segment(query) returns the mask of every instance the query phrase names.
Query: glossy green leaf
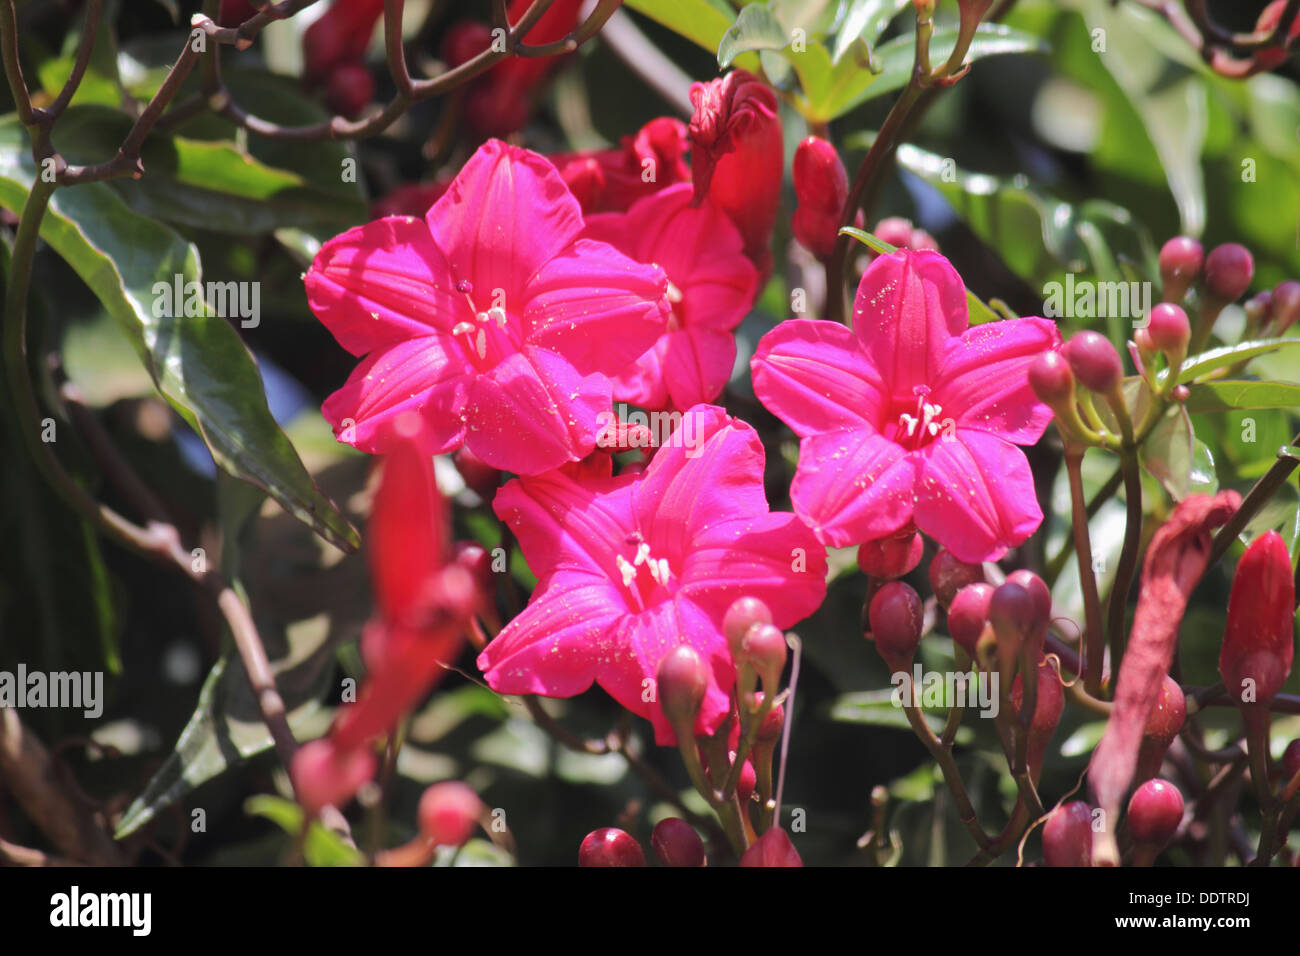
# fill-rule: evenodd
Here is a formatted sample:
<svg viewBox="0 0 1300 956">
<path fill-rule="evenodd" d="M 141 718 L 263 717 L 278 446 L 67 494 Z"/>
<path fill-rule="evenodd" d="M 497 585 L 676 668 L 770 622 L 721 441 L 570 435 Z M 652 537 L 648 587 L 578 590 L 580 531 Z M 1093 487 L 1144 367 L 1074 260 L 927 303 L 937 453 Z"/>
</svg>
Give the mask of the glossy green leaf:
<svg viewBox="0 0 1300 956">
<path fill-rule="evenodd" d="M 304 859 L 310 866 L 363 866 L 364 858 L 357 848 L 346 843 L 339 834 L 327 829 L 317 820 L 313 820 L 309 827 L 302 849 Z M 303 809 L 297 804 L 279 796 L 264 794 L 251 797 L 244 803 L 245 813 L 269 820 L 277 825 L 293 840 L 297 840 L 301 833 L 303 822 Z"/>
<path fill-rule="evenodd" d="M 724 35 L 736 19 L 706 0 L 626 0 L 625 6 L 657 22 L 714 54 L 718 51 Z"/>
<path fill-rule="evenodd" d="M 1175 407 L 1167 413 L 1143 443 L 1140 453 L 1141 462 L 1148 472 L 1160 482 L 1175 501 L 1181 501 L 1189 494 L 1195 441 L 1190 417 L 1185 409 Z"/>
<path fill-rule="evenodd" d="M 358 533 L 316 487 L 294 449 L 270 414 L 255 361 L 229 322 L 214 315 L 177 316 L 157 315 L 160 289 L 202 280 L 197 251 L 169 228 L 131 211 L 112 189 L 101 183 L 57 190 L 42 223 L 41 237 L 70 264 L 105 306 L 134 347 L 162 393 L 183 418 L 202 435 L 219 466 L 268 492 L 282 506 L 337 546 L 349 550 L 359 546 Z M 36 174 L 29 155 L 20 150 L 25 136 L 13 120 L 0 124 L 0 206 L 19 211 Z"/>
<path fill-rule="evenodd" d="M 1178 382 L 1183 383 L 1191 382 L 1221 368 L 1232 366 L 1262 355 L 1284 349 L 1300 346 L 1300 338 L 1284 338 L 1260 339 L 1210 350 L 1193 357 L 1183 365 L 1179 373 Z M 1158 377 L 1162 380 L 1167 377 L 1167 370 Z"/>
<path fill-rule="evenodd" d="M 720 68 L 725 69 L 742 53 L 761 50 L 781 50 L 791 43 L 790 37 L 768 4 L 756 3 L 743 8 L 736 20 L 725 32 L 717 49 L 717 59 Z"/>
<path fill-rule="evenodd" d="M 856 40 L 860 39 L 872 48 L 891 20 L 910 4 L 910 0 L 852 0 L 832 47 L 831 59 L 833 63 L 838 64 Z"/>
<path fill-rule="evenodd" d="M 1195 383 L 1188 386 L 1190 394 L 1185 405 L 1190 413 L 1222 412 L 1237 409 L 1300 408 L 1300 385 L 1284 382 L 1230 380 L 1206 383 Z"/>
</svg>

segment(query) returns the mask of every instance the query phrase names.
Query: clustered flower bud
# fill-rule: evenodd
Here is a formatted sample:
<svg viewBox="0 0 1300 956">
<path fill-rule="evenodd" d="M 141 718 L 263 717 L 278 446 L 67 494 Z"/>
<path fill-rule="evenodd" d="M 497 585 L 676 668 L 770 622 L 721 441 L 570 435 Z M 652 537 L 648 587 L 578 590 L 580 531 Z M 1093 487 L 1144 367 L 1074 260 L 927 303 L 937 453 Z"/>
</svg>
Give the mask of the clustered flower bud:
<svg viewBox="0 0 1300 956">
<path fill-rule="evenodd" d="M 1136 845 L 1134 862 L 1140 865 L 1149 865 L 1152 859 L 1172 838 L 1180 825 L 1184 811 L 1184 799 L 1177 787 L 1165 780 L 1153 779 L 1145 782 L 1134 792 L 1128 804 L 1127 821 L 1129 831 Z"/>
<path fill-rule="evenodd" d="M 655 854 L 663 865 L 671 867 L 703 867 L 706 861 L 704 844 L 696 830 L 685 820 L 675 817 L 668 817 L 658 823 L 651 834 L 651 846 Z"/>
<path fill-rule="evenodd" d="M 585 837 L 579 848 L 579 867 L 643 867 L 646 862 L 642 848 L 632 836 L 619 828 L 608 827 L 595 830 Z"/>
<path fill-rule="evenodd" d="M 1035 668 L 1036 690 L 1033 713 L 1029 716 L 1027 729 L 1016 728 L 1016 734 L 1023 732 L 1028 734 L 1026 756 L 1027 767 L 1032 781 L 1037 783 L 1050 741 L 1064 711 L 1064 687 L 1057 671 L 1045 657 L 1040 657 Z M 1025 675 L 1023 671 L 1015 677 L 1010 698 L 1018 716 L 1026 705 L 1023 701 L 1023 679 Z"/>
<path fill-rule="evenodd" d="M 1165 301 L 1179 303 L 1184 299 L 1189 288 L 1199 278 L 1204 261 L 1204 253 L 1202 245 L 1195 239 L 1183 235 L 1168 240 L 1161 249 L 1159 256 L 1159 266 L 1163 282 L 1162 296 Z"/>
<path fill-rule="evenodd" d="M 1076 379 L 1091 391 L 1103 395 L 1111 393 L 1118 388 L 1123 376 L 1123 367 L 1118 353 L 1113 345 L 1105 336 L 1093 331 L 1085 331 L 1077 334 L 1064 346 L 1063 353 Z"/>
<path fill-rule="evenodd" d="M 667 653 L 659 664 L 656 681 L 658 698 L 665 716 L 679 737 L 689 737 L 702 704 L 708 686 L 709 674 L 707 666 L 696 649 L 687 644 L 679 644 Z"/>
<path fill-rule="evenodd" d="M 869 576 L 884 580 L 899 578 L 909 573 L 919 564 L 924 548 L 923 539 L 911 526 L 894 535 L 865 542 L 858 548 L 857 561 L 860 569 Z"/>
<path fill-rule="evenodd" d="M 810 135 L 801 142 L 795 153 L 792 166 L 793 183 L 798 203 L 792 222 L 792 230 L 796 240 L 821 260 L 829 259 L 836 243 L 849 187 L 847 172 L 834 147 L 828 141 Z"/>
<path fill-rule="evenodd" d="M 1300 319 L 1300 282 L 1293 280 L 1286 280 L 1274 288 L 1271 297 L 1271 310 L 1270 334 L 1281 335 Z"/>
<path fill-rule="evenodd" d="M 1169 675 L 1165 675 L 1160 692 L 1146 722 L 1139 751 L 1135 780 L 1142 781 L 1157 775 L 1169 746 L 1181 730 L 1186 716 L 1185 696 L 1179 684 Z"/>
<path fill-rule="evenodd" d="M 1074 801 L 1056 808 L 1049 815 L 1043 827 L 1042 842 L 1045 864 L 1051 867 L 1087 867 L 1091 865 L 1092 847 L 1092 819 L 1090 807 L 1082 801 Z"/>
<path fill-rule="evenodd" d="M 910 666 L 922 633 L 923 617 L 922 602 L 914 589 L 901 581 L 891 581 L 883 586 L 873 597 L 868 608 L 870 632 L 880 654 L 893 672 L 906 671 Z"/>
<path fill-rule="evenodd" d="M 426 789 L 419 803 L 417 813 L 421 834 L 436 845 L 458 847 L 463 846 L 469 839 L 483 814 L 484 807 L 480 799 L 473 789 L 460 782 L 449 781 L 435 784 Z"/>
<path fill-rule="evenodd" d="M 745 660 L 752 668 L 762 682 L 764 689 L 767 693 L 774 694 L 778 691 L 782 672 L 786 662 L 788 651 L 784 633 L 772 624 L 759 624 L 750 627 L 742 642 L 742 652 Z"/>
<path fill-rule="evenodd" d="M 1253 257 L 1244 246 L 1234 243 L 1226 243 L 1216 247 L 1207 257 L 1204 265 L 1205 287 L 1209 296 L 1222 302 L 1234 302 L 1248 289 L 1254 273 Z"/>
<path fill-rule="evenodd" d="M 1294 631 L 1295 593 L 1293 573 L 1285 542 L 1277 531 L 1269 531 L 1252 541 L 1237 566 L 1229 597 L 1226 629 L 1218 666 L 1229 695 L 1242 707 L 1265 706 L 1278 692 L 1290 673 L 1294 655 Z"/>
<path fill-rule="evenodd" d="M 980 582 L 975 584 L 969 585 L 957 592 L 948 610 L 948 624 L 949 632 L 954 641 L 972 657 L 976 655 L 976 645 L 988 621 L 989 607 L 994 590 L 992 586 L 986 583 Z"/>
<path fill-rule="evenodd" d="M 743 867 L 803 867 L 802 861 L 785 830 L 778 826 L 772 826 L 744 852 L 739 865 Z"/>
<path fill-rule="evenodd" d="M 1040 617 L 1037 600 L 1026 588 L 1012 581 L 1008 581 L 994 590 L 990 600 L 989 617 L 996 638 L 998 668 L 1004 680 L 1010 680 L 1015 670 L 1016 662 L 1025 644 L 1033 640 L 1039 626 Z"/>
<path fill-rule="evenodd" d="M 354 118 L 373 99 L 375 88 L 373 77 L 362 62 L 376 24 L 383 13 L 384 0 L 337 0 L 303 33 L 304 76 L 309 87 L 324 86 L 326 102 L 330 109 L 348 118 Z"/>
<path fill-rule="evenodd" d="M 981 564 L 961 561 L 946 548 L 941 548 L 935 555 L 930 564 L 928 574 L 932 589 L 940 605 L 946 609 L 950 607 L 956 594 L 962 589 L 970 585 L 984 581 L 984 572 Z"/>
<path fill-rule="evenodd" d="M 1163 353 L 1172 369 L 1178 369 L 1186 355 L 1191 333 L 1190 322 L 1186 313 L 1180 306 L 1167 302 L 1162 302 L 1153 307 L 1149 315 L 1147 327 L 1138 331 L 1136 337 L 1140 346 Z"/>
</svg>

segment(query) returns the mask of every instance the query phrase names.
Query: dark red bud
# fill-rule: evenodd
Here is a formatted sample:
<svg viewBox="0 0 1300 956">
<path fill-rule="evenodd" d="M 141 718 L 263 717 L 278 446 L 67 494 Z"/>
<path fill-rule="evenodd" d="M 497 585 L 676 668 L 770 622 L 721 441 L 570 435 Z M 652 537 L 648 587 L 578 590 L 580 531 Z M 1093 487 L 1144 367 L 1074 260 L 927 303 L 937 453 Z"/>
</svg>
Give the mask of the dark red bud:
<svg viewBox="0 0 1300 956">
<path fill-rule="evenodd" d="M 1280 335 L 1300 318 L 1300 282 L 1293 280 L 1288 280 L 1281 283 L 1272 291 L 1272 307 L 1273 333 Z"/>
<path fill-rule="evenodd" d="M 948 624 L 949 632 L 955 642 L 974 658 L 976 652 L 976 644 L 988 620 L 989 606 L 994 590 L 992 586 L 986 583 L 981 582 L 967 586 L 957 593 L 948 610 Z"/>
<path fill-rule="evenodd" d="M 705 865 L 705 850 L 703 842 L 694 828 L 682 818 L 669 817 L 657 824 L 651 836 L 651 845 L 655 854 L 665 866 L 676 867 L 700 867 Z"/>
<path fill-rule="evenodd" d="M 1175 356 L 1180 360 L 1185 354 L 1190 337 L 1190 322 L 1184 309 L 1172 303 L 1163 302 L 1152 308 L 1146 331 L 1154 348 L 1170 356 Z"/>
<path fill-rule="evenodd" d="M 1054 408 L 1061 404 L 1072 401 L 1074 394 L 1074 376 L 1069 364 L 1059 351 L 1049 351 L 1040 354 L 1031 362 L 1028 372 L 1028 379 L 1032 390 L 1040 401 Z"/>
<path fill-rule="evenodd" d="M 1163 283 L 1162 295 L 1165 300 L 1173 302 L 1181 302 L 1187 291 L 1200 274 L 1204 260 L 1203 246 L 1197 240 L 1184 236 L 1169 239 L 1161 249 L 1159 256 L 1159 266 Z"/>
<path fill-rule="evenodd" d="M 449 27 L 443 42 L 443 58 L 448 68 L 458 67 L 490 47 L 492 40 L 492 30 L 486 25 L 476 21 L 458 21 Z"/>
<path fill-rule="evenodd" d="M 1091 811 L 1088 805 L 1081 801 L 1073 801 L 1057 808 L 1050 813 L 1043 827 L 1042 841 L 1045 863 L 1051 867 L 1086 867 L 1091 865 L 1092 843 L 1092 826 Z"/>
<path fill-rule="evenodd" d="M 1134 793 L 1129 802 L 1127 819 L 1129 830 L 1135 842 L 1161 847 L 1173 837 L 1182 819 L 1184 810 L 1184 800 L 1178 788 L 1165 780 L 1155 779 L 1143 783 Z"/>
<path fill-rule="evenodd" d="M 922 602 L 914 589 L 899 580 L 884 584 L 869 603 L 868 616 L 872 636 L 882 657 L 893 671 L 906 670 L 910 664 L 921 637 L 923 618 Z"/>
<path fill-rule="evenodd" d="M 473 833 L 484 808 L 482 802 L 473 789 L 463 783 L 450 781 L 435 784 L 426 789 L 420 800 L 417 813 L 421 833 L 436 845 L 460 847 L 464 845 Z"/>
<path fill-rule="evenodd" d="M 1063 348 L 1063 353 L 1077 380 L 1095 393 L 1104 394 L 1118 387 L 1123 375 L 1123 367 L 1117 351 L 1106 337 L 1094 331 L 1085 331 L 1075 335 Z"/>
<path fill-rule="evenodd" d="M 1182 728 L 1186 715 L 1185 695 L 1176 681 L 1165 674 L 1159 694 L 1146 722 L 1139 752 L 1136 777 L 1139 781 L 1148 779 L 1158 774 L 1166 752 L 1169 746 Z"/>
<path fill-rule="evenodd" d="M 579 853 L 579 867 L 638 867 L 645 866 L 645 858 L 642 848 L 632 836 L 621 829 L 610 827 L 596 830 L 587 835 L 581 843 Z"/>
<path fill-rule="evenodd" d="M 1231 587 L 1227 611 L 1227 624 L 1218 667 L 1229 695 L 1243 705 L 1265 704 L 1275 696 L 1290 673 L 1294 655 L 1294 630 L 1295 594 L 1293 572 L 1285 542 L 1277 531 L 1269 531 L 1253 540 L 1239 561 Z"/>
<path fill-rule="evenodd" d="M 799 202 L 821 210 L 840 213 L 847 198 L 849 186 L 847 172 L 843 163 L 833 146 L 826 140 L 810 135 L 799 144 L 792 163 L 792 173 L 794 189 Z"/>
<path fill-rule="evenodd" d="M 1205 262 L 1205 287 L 1210 296 L 1225 302 L 1235 301 L 1248 289 L 1254 274 L 1254 264 L 1252 255 L 1244 246 L 1234 243 L 1225 243 L 1212 250 Z"/>
<path fill-rule="evenodd" d="M 491 501 L 499 484 L 500 472 L 480 459 L 466 448 L 462 447 L 453 456 L 453 463 L 467 486 L 486 501 Z"/>
<path fill-rule="evenodd" d="M 1007 582 L 1021 586 L 1030 594 L 1034 601 L 1035 614 L 1040 625 L 1046 625 L 1051 619 L 1052 602 L 1051 593 L 1044 581 L 1035 573 L 1026 569 L 1020 569 L 1010 573 L 1006 578 Z"/>
<path fill-rule="evenodd" d="M 679 644 L 666 654 L 660 663 L 657 672 L 657 686 L 658 698 L 665 717 L 675 729 L 680 725 L 693 725 L 708 687 L 709 673 L 705 662 L 694 648 L 686 644 Z"/>
<path fill-rule="evenodd" d="M 723 619 L 723 632 L 734 660 L 739 661 L 743 654 L 743 641 L 751 626 L 755 624 L 772 624 L 772 618 L 770 610 L 762 600 L 754 597 L 743 597 L 738 599 L 730 606 Z"/>
<path fill-rule="evenodd" d="M 1032 640 L 1038 626 L 1039 617 L 1035 598 L 1028 590 L 1018 584 L 1008 581 L 994 590 L 989 607 L 989 620 L 995 632 L 998 650 L 999 669 L 1005 678 L 1009 678 L 1015 669 L 1015 662 L 1025 642 Z"/>
<path fill-rule="evenodd" d="M 912 240 L 913 226 L 909 220 L 901 217 L 892 217 L 880 220 L 871 233 L 879 240 L 897 248 L 908 248 Z"/>
<path fill-rule="evenodd" d="M 350 119 L 356 118 L 373 99 L 375 92 L 375 83 L 368 69 L 362 63 L 344 62 L 334 67 L 328 77 L 325 97 L 327 106 L 336 113 Z"/>
<path fill-rule="evenodd" d="M 1281 764 L 1284 780 L 1288 781 L 1300 773 L 1300 737 L 1291 741 L 1286 748 L 1281 759 Z"/>
<path fill-rule="evenodd" d="M 956 594 L 962 589 L 972 584 L 984 581 L 984 572 L 981 564 L 961 561 L 945 548 L 941 548 L 934 556 L 930 564 L 928 576 L 933 591 L 940 605 L 945 608 L 949 608 Z"/>
<path fill-rule="evenodd" d="M 784 724 L 784 710 L 782 705 L 778 704 L 773 706 L 765 716 L 758 729 L 756 739 L 760 742 L 769 743 L 778 739 L 782 732 Z"/>
<path fill-rule="evenodd" d="M 1045 658 L 1040 658 L 1036 668 L 1037 687 L 1033 713 L 1029 719 L 1027 749 L 1027 765 L 1032 778 L 1036 783 L 1041 771 L 1048 746 L 1063 713 L 1065 704 L 1064 687 L 1056 670 Z M 1016 676 L 1012 687 L 1011 700 L 1018 717 L 1023 708 L 1023 671 Z M 1018 724 L 1015 729 L 1016 734 L 1023 732 Z"/>
<path fill-rule="evenodd" d="M 869 576 L 885 580 L 894 579 L 906 575 L 918 565 L 923 553 L 924 546 L 921 536 L 911 528 L 900 534 L 865 542 L 858 548 L 857 561 L 860 569 Z"/>
<path fill-rule="evenodd" d="M 773 826 L 745 851 L 739 865 L 743 867 L 803 867 L 802 861 L 785 831 L 778 826 Z"/>
</svg>

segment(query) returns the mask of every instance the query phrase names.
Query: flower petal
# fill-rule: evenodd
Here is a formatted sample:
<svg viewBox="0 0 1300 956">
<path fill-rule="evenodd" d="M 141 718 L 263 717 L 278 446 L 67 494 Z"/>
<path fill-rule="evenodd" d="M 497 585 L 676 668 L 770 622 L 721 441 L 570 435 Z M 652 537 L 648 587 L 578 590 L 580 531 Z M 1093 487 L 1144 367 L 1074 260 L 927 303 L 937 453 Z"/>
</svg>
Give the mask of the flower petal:
<svg viewBox="0 0 1300 956">
<path fill-rule="evenodd" d="M 522 290 L 524 339 L 531 344 L 559 352 L 581 373 L 617 374 L 650 347 L 666 328 L 671 309 L 666 297 L 666 277 L 660 268 L 635 262 L 607 244 L 585 239 L 545 263 Z"/>
<path fill-rule="evenodd" d="M 751 362 L 754 392 L 763 404 L 802 437 L 847 427 L 876 427 L 887 405 L 885 384 L 852 332 L 838 323 L 811 319 L 796 319 L 783 322 L 761 339 Z"/>
<path fill-rule="evenodd" d="M 552 697 L 570 697 L 587 690 L 596 679 L 603 661 L 616 655 L 616 628 L 626 611 L 613 586 L 601 577 L 577 574 L 562 586 L 535 593 L 532 602 L 490 642 L 476 661 L 492 689 L 507 694 L 540 694 Z"/>
<path fill-rule="evenodd" d="M 428 226 L 457 279 L 472 282 L 475 301 L 488 302 L 498 289 L 506 295 L 506 311 L 515 312 L 517 302 L 522 306 L 521 290 L 543 264 L 570 246 L 584 226 L 579 206 L 550 162 L 538 154 L 491 139 L 477 150 L 426 216 Z"/>
<path fill-rule="evenodd" d="M 940 365 L 935 386 L 935 397 L 947 416 L 951 416 L 959 427 L 984 431 L 1016 444 L 1031 445 L 1039 439 L 1052 418 L 1051 409 L 1037 399 L 1028 382 L 1028 367 L 1039 354 L 1060 347 L 1061 337 L 1054 322 L 1040 318 L 1022 318 L 989 323 L 971 328 L 950 343 Z"/>
<path fill-rule="evenodd" d="M 659 555 L 675 567 L 688 552 L 692 540 L 706 529 L 720 523 L 767 513 L 768 507 L 763 486 L 764 450 L 755 430 L 744 421 L 730 418 L 722 408 L 701 404 L 684 413 L 678 428 L 656 453 L 635 492 L 635 505 L 640 527 Z"/>
<path fill-rule="evenodd" d="M 428 336 L 435 329 L 447 332 L 468 309 L 463 296 L 457 293 L 449 265 L 430 234 L 427 224 L 419 218 L 399 216 L 384 218 L 353 228 L 323 244 L 304 280 L 310 308 L 345 349 L 357 356 L 413 336 Z"/>
<path fill-rule="evenodd" d="M 674 408 L 685 409 L 713 401 L 722 391 L 730 377 L 735 365 L 736 347 L 734 336 L 729 332 L 722 332 L 696 327 L 688 327 L 667 334 L 663 362 L 663 372 L 669 397 Z"/>
<path fill-rule="evenodd" d="M 341 441 L 371 453 L 384 453 L 392 447 L 391 425 L 396 417 L 407 411 L 419 411 L 427 426 L 428 453 L 441 454 L 461 445 L 465 430 L 463 415 L 470 379 L 456 352 L 448 355 L 443 337 L 435 335 L 409 339 L 370 354 L 354 370 L 343 387 L 326 399 L 321 411 Z"/>
<path fill-rule="evenodd" d="M 826 550 L 798 517 L 788 513 L 771 513 L 746 521 L 731 522 L 711 527 L 697 537 L 683 566 L 678 594 L 689 597 L 719 623 L 734 600 L 747 595 L 762 599 L 772 611 L 774 623 L 781 628 L 790 627 L 815 611 L 826 595 Z"/>
<path fill-rule="evenodd" d="M 843 547 L 890 535 L 904 526 L 911 518 L 918 470 L 916 461 L 899 446 L 864 428 L 846 428 L 802 439 L 798 467 L 790 490 L 795 512 L 811 527 L 820 542 L 832 547 Z"/>
<path fill-rule="evenodd" d="M 475 376 L 466 400 L 466 443 L 471 451 L 489 465 L 519 474 L 536 474 L 585 457 L 594 448 L 602 423 L 601 412 L 608 412 L 611 402 L 611 384 L 603 375 L 581 376 L 563 357 L 544 349 L 525 346 L 523 351 L 508 355 L 488 373 Z"/>
<path fill-rule="evenodd" d="M 866 270 L 857 289 L 853 319 L 854 329 L 893 397 L 909 398 L 916 385 L 931 385 L 950 339 L 966 330 L 969 320 L 964 283 L 949 262 L 937 253 L 926 251 L 912 252 L 901 250 L 891 255 L 880 255 Z"/>
<path fill-rule="evenodd" d="M 1028 461 L 1019 447 L 981 431 L 957 429 L 952 440 L 937 440 L 921 450 L 925 463 L 918 489 L 915 511 L 917 527 L 949 549 L 961 561 L 976 562 L 996 560 L 1030 536 L 1043 522 Z"/>
<path fill-rule="evenodd" d="M 399 436 L 394 448 L 384 459 L 381 480 L 373 501 L 367 532 L 367 542 L 376 599 L 386 620 L 405 620 L 409 618 L 430 577 L 443 567 L 449 545 L 447 505 L 436 484 L 432 456 L 425 451 L 427 443 L 413 430 L 411 420 L 403 420 L 397 429 Z"/>
</svg>

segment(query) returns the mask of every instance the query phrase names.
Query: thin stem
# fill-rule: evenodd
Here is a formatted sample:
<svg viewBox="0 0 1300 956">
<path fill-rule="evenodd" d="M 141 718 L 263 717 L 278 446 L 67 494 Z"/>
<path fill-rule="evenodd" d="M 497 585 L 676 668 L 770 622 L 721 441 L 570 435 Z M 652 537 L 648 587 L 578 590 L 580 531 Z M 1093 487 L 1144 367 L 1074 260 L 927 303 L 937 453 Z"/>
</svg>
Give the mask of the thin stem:
<svg viewBox="0 0 1300 956">
<path fill-rule="evenodd" d="M 1249 522 L 1281 487 L 1286 484 L 1291 474 L 1300 464 L 1300 459 L 1285 450 L 1280 452 L 1277 460 L 1250 490 L 1243 500 L 1241 505 L 1214 537 L 1207 566 L 1211 566 L 1223 557 Z M 1300 433 L 1292 439 L 1291 446 L 1300 445 Z"/>
<path fill-rule="evenodd" d="M 903 708 L 908 720 L 917 736 L 940 767 L 948 789 L 952 792 L 960 820 L 982 850 L 990 846 L 990 839 L 978 822 L 975 811 L 968 795 L 951 751 L 942 745 L 929 726 L 920 710 L 915 704 L 905 703 Z"/>
<path fill-rule="evenodd" d="M 1126 502 L 1126 519 L 1124 539 L 1116 574 L 1111 590 L 1107 611 L 1107 633 L 1113 669 L 1117 669 L 1123 652 L 1125 622 L 1128 598 L 1139 557 L 1143 515 L 1141 480 L 1136 450 L 1126 449 L 1121 454 L 1121 470 L 1123 474 Z"/>
<path fill-rule="evenodd" d="M 1100 695 L 1103 658 L 1103 638 L 1100 598 L 1094 569 L 1087 510 L 1085 505 L 1081 470 L 1083 455 L 1082 450 L 1069 450 L 1064 454 L 1072 504 L 1072 532 L 1084 605 L 1085 633 L 1083 648 L 1083 675 L 1085 688 L 1090 695 L 1096 697 Z"/>
</svg>

